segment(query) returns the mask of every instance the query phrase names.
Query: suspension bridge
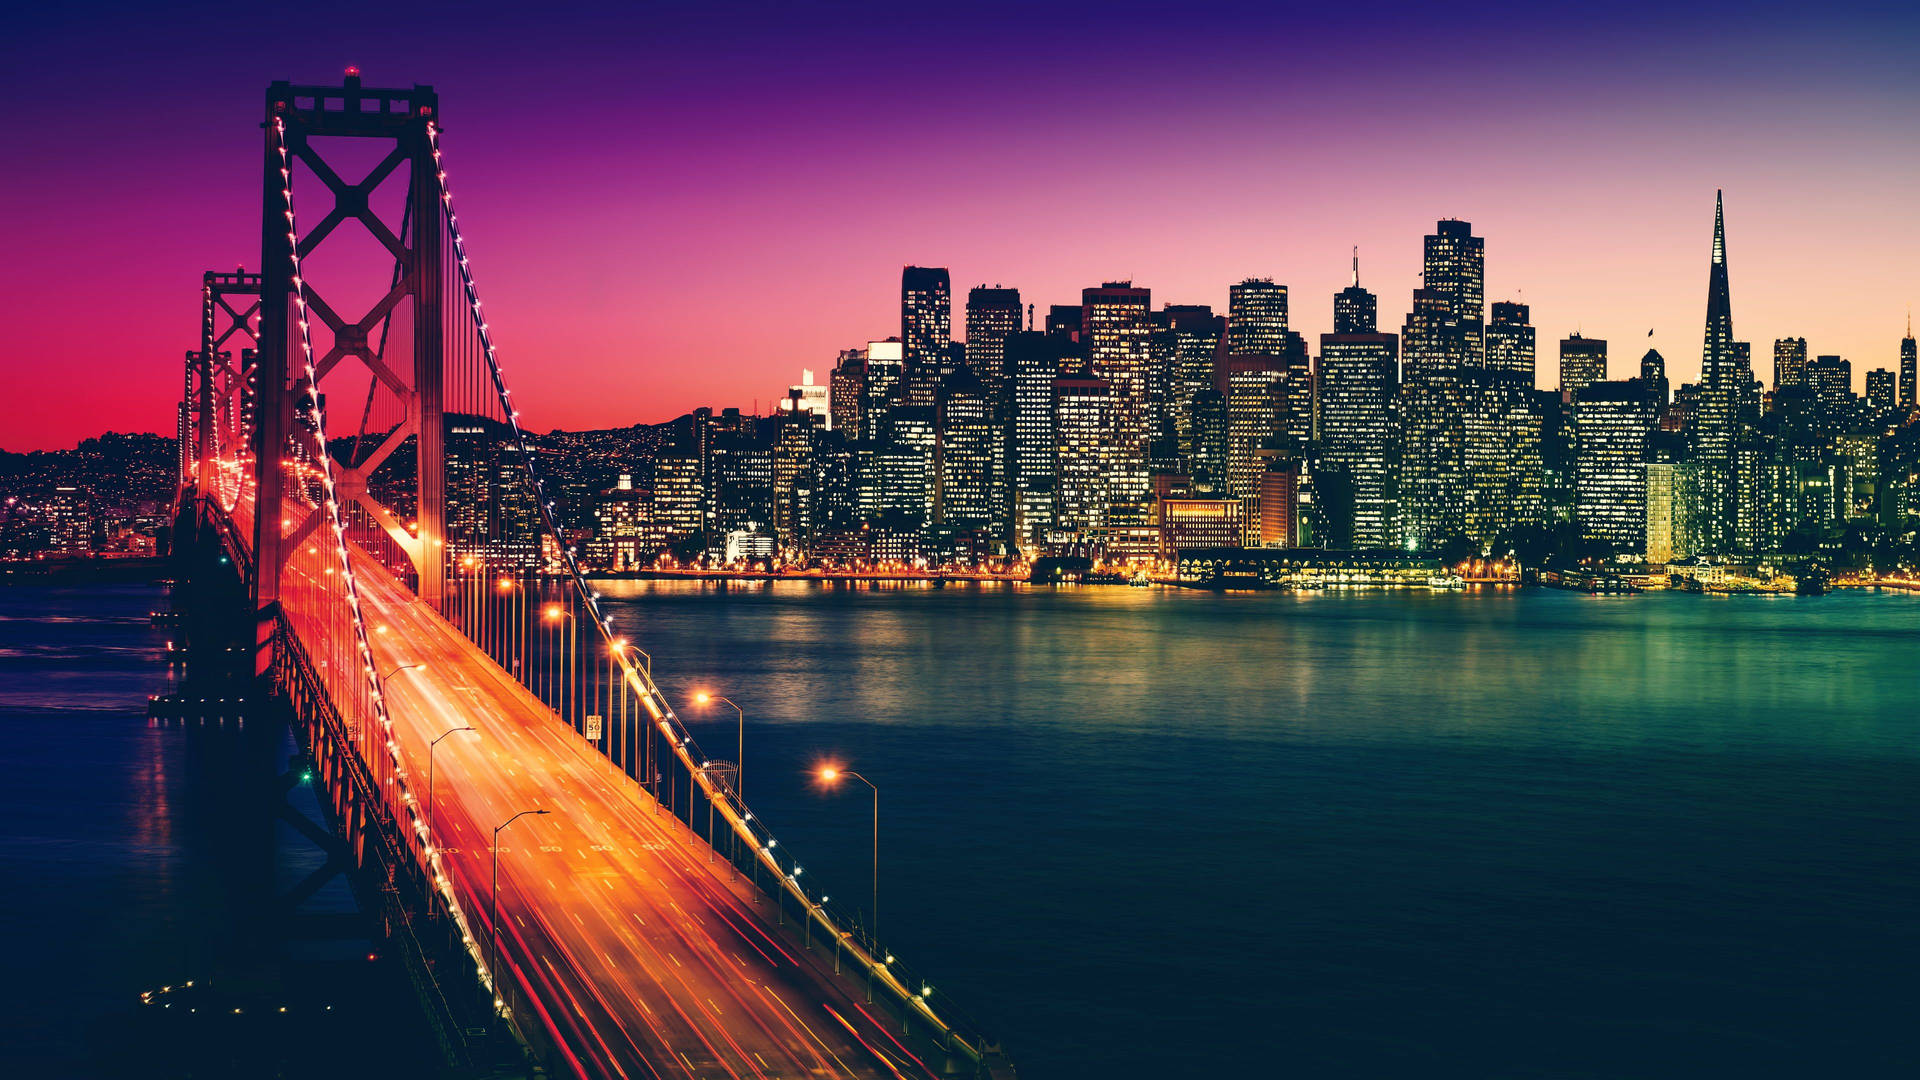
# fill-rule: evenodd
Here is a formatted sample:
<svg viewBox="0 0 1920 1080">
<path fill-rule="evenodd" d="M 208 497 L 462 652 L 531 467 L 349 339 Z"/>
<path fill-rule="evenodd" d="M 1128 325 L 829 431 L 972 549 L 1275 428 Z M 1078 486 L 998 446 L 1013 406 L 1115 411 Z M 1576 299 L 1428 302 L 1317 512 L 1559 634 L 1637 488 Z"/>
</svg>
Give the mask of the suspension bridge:
<svg viewBox="0 0 1920 1080">
<path fill-rule="evenodd" d="M 370 89 L 351 68 L 341 86 L 270 85 L 264 102 L 260 272 L 207 272 L 202 279 L 200 344 L 186 354 L 180 415 L 180 493 L 173 546 L 232 579 L 207 604 L 242 607 L 230 652 L 244 658 L 242 674 L 283 703 L 309 760 L 307 772 L 355 869 L 394 899 L 383 923 L 400 946 L 451 1063 L 479 1070 L 481 1043 L 509 1038 L 531 1070 L 595 1077 L 893 1077 L 1013 1074 L 1002 1052 L 940 989 L 885 949 L 872 912 L 831 900 L 746 801 L 742 762 L 707 756 L 654 682 L 645 642 L 622 640 L 582 571 L 536 447 L 522 432 L 456 213 L 433 88 Z"/>
</svg>

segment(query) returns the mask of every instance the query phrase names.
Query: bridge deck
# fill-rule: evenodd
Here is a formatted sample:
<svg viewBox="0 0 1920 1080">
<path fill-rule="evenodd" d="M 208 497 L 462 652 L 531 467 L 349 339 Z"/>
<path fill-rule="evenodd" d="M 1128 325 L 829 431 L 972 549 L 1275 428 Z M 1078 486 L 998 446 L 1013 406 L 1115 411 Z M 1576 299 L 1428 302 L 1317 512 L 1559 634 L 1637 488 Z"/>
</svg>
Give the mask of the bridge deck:
<svg viewBox="0 0 1920 1080">
<path fill-rule="evenodd" d="M 753 902 L 745 882 L 729 881 L 726 861 L 709 862 L 704 841 L 580 739 L 550 709 L 371 559 L 356 551 L 355 573 L 370 630 L 379 669 L 426 663 L 387 683 L 387 701 L 414 791 L 426 790 L 428 740 L 463 724 L 479 731 L 444 739 L 435 752 L 433 829 L 454 887 L 478 933 L 488 925 L 491 829 L 522 809 L 544 807 L 551 816 L 523 818 L 502 835 L 499 857 L 502 967 L 510 971 L 519 993 L 582 1075 L 615 1077 L 897 1077 L 934 1075 L 898 1041 L 885 1015 L 840 989 L 825 965 L 829 958 L 792 947 L 762 921 L 772 905 Z M 285 588 L 282 607 L 305 641 L 331 613 L 301 610 L 301 598 L 319 590 Z M 243 525 L 250 507 L 242 505 L 233 516 Z M 289 585 L 302 572 L 289 563 Z"/>
</svg>

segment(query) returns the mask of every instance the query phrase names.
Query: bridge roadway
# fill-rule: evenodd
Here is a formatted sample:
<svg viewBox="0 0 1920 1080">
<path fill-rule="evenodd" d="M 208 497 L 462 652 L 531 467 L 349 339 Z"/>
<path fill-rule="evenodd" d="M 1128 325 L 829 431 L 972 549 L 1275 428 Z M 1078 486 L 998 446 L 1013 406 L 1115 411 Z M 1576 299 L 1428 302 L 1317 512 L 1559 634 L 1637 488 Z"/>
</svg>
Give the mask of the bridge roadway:
<svg viewBox="0 0 1920 1080">
<path fill-rule="evenodd" d="M 587 746 L 540 701 L 365 554 L 355 549 L 355 571 L 379 669 L 426 663 L 388 680 L 386 697 L 416 796 L 424 803 L 429 740 L 452 728 L 470 724 L 478 733 L 449 736 L 435 750 L 434 838 L 475 933 L 484 933 L 489 915 L 489 845 L 493 827 L 524 808 L 545 807 L 551 815 L 523 817 L 500 836 L 500 960 L 517 982 L 520 1012 L 535 1014 L 579 1074 L 596 1077 L 777 1078 L 804 1077 L 929 1077 L 936 1074 L 901 1043 L 884 1013 L 842 990 L 825 963 L 831 950 L 795 948 L 763 923 L 769 902 L 755 903 L 744 881 L 730 881 L 726 861 L 709 861 L 705 841 Z M 298 632 L 322 613 L 289 609 L 287 615 Z M 285 587 L 283 597 L 293 603 L 310 590 Z"/>
</svg>

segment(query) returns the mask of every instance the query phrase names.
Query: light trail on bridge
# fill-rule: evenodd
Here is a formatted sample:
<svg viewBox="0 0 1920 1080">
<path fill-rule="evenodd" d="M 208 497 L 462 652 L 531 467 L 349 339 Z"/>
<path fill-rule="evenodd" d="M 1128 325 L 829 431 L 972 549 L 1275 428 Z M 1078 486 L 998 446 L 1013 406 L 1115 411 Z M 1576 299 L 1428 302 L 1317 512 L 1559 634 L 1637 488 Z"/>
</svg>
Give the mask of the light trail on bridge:
<svg viewBox="0 0 1920 1080">
<path fill-rule="evenodd" d="M 386 686 L 388 707 L 409 775 L 425 776 L 429 741 L 451 726 L 471 725 L 478 735 L 448 741 L 438 748 L 434 827 L 444 867 L 479 933 L 489 917 L 489 849 L 493 825 L 530 806 L 553 811 L 502 834 L 499 855 L 502 965 L 551 1036 L 583 1075 L 617 1077 L 898 1077 L 934 1075 L 898 1039 L 885 1019 L 841 988 L 817 954 L 794 947 L 763 922 L 766 906 L 744 880 L 729 880 L 731 864 L 707 860 L 705 840 L 583 741 L 544 704 L 363 553 L 356 551 L 355 570 L 367 621 L 390 630 L 373 636 L 380 665 L 422 664 Z M 319 634 L 326 612 L 302 610 L 299 597 L 332 593 L 321 581 L 286 593 L 288 619 L 298 632 Z"/>
</svg>

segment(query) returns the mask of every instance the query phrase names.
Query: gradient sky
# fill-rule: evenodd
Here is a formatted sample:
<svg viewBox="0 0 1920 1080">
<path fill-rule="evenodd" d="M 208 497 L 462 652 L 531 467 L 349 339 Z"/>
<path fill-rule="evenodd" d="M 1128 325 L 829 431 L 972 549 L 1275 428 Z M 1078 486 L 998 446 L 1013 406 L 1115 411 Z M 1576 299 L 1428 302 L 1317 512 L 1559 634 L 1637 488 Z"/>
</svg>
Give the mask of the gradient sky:
<svg viewBox="0 0 1920 1080">
<path fill-rule="evenodd" d="M 260 104 L 268 81 L 335 82 L 351 62 L 373 87 L 429 82 L 441 92 L 449 174 L 515 399 L 536 430 L 666 420 L 697 404 L 763 406 L 809 366 L 823 378 L 838 350 L 896 333 L 901 264 L 949 265 L 958 297 L 978 282 L 1012 285 L 1043 309 L 1107 278 L 1131 278 L 1163 302 L 1225 304 L 1228 283 L 1253 274 L 1289 284 L 1296 329 L 1325 332 L 1352 244 L 1394 330 L 1417 283 L 1421 236 L 1441 217 L 1466 218 L 1486 240 L 1488 297 L 1532 304 L 1545 385 L 1556 381 L 1554 342 L 1575 328 L 1613 341 L 1613 375 L 1630 375 L 1651 329 L 1677 380 L 1698 374 L 1713 193 L 1725 187 L 1736 335 L 1755 342 L 1757 372 L 1770 377 L 1771 340 L 1791 333 L 1864 369 L 1893 365 L 1909 306 L 1920 294 L 1919 16 L 1910 5 L 1528 5 L 1097 3 L 1070 4 L 715 5 L 289 4 L 236 10 L 77 3 L 20 12 L 0 48 L 0 318 L 0 448 L 58 448 L 105 429 L 170 431 L 182 352 L 196 343 L 200 271 L 258 263 Z"/>
</svg>

